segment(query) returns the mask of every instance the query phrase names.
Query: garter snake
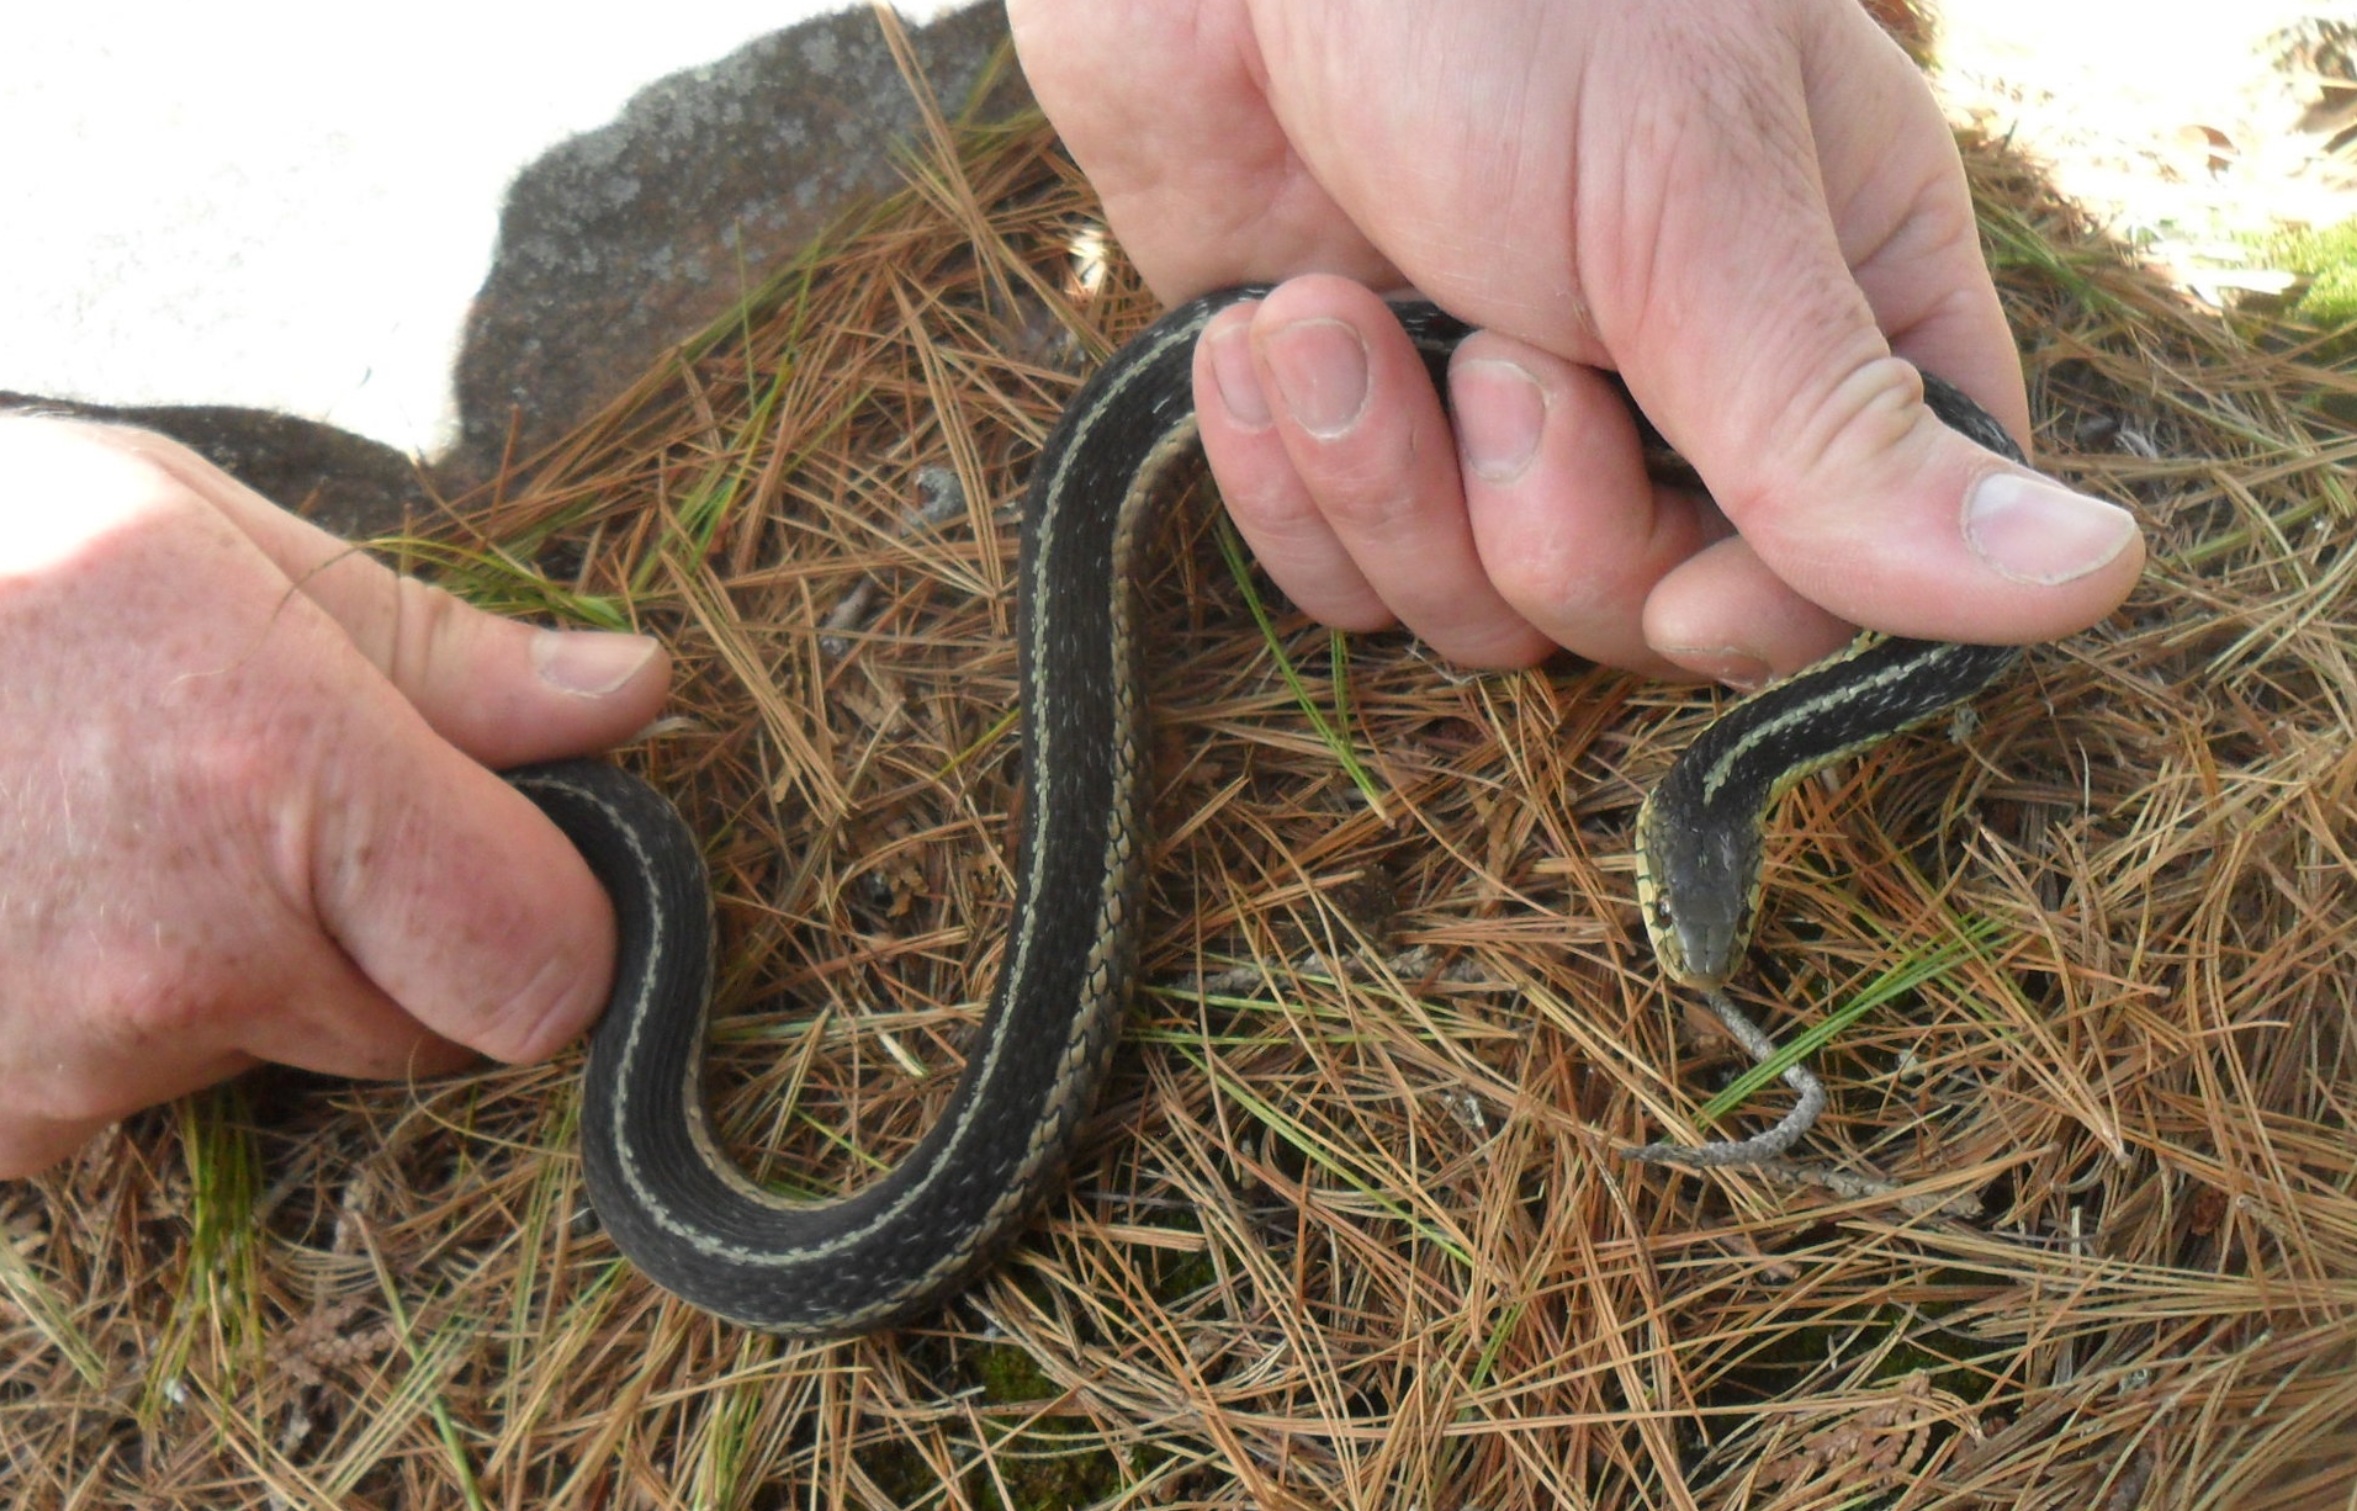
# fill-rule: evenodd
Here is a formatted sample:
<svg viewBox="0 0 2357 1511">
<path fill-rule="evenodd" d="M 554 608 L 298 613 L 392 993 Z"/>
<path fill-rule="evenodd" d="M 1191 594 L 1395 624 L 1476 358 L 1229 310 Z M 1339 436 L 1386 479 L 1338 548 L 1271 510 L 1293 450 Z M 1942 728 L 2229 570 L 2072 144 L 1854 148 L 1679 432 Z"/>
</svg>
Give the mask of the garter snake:
<svg viewBox="0 0 2357 1511">
<path fill-rule="evenodd" d="M 508 773 L 575 841 L 615 901 L 619 941 L 613 1000 L 590 1040 L 580 1125 L 590 1200 L 619 1248 L 649 1277 L 697 1307 L 755 1328 L 834 1337 L 883 1327 L 939 1301 L 1000 1251 L 1060 1173 L 1107 1069 L 1138 955 L 1144 792 L 1138 582 L 1170 474 L 1198 452 L 1189 377 L 1196 336 L 1216 311 L 1261 289 L 1234 289 L 1179 306 L 1126 346 L 1079 390 L 1048 439 L 1026 496 L 1018 577 L 1021 797 L 1013 916 L 1001 974 L 958 1083 L 938 1121 L 896 1167 L 846 1198 L 821 1205 L 786 1199 L 755 1186 L 719 1147 L 700 1089 L 713 922 L 700 851 L 673 807 L 639 780 L 598 762 L 564 762 Z M 1853 651 L 1743 702 L 1703 734 L 1646 804 L 1640 822 L 1643 920 L 1670 975 L 1715 989 L 1735 969 L 1757 904 L 1760 830 L 1772 799 L 1806 772 L 1957 703 L 2006 666 L 2013 651 L 1864 637 Z M 1402 323 L 1436 375 L 1467 328 L 1429 305 L 1397 305 Z M 1948 388 L 1926 380 L 1941 417 L 2018 458 L 2002 430 Z"/>
</svg>

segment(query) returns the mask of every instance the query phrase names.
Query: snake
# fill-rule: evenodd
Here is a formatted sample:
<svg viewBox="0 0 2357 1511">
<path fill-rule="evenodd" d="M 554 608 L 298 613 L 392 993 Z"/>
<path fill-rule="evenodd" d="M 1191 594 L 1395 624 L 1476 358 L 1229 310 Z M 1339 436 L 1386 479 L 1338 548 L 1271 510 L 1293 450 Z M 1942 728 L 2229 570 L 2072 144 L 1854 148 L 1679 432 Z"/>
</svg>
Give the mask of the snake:
<svg viewBox="0 0 2357 1511">
<path fill-rule="evenodd" d="M 694 1307 L 748 1327 L 796 1337 L 837 1338 L 893 1326 L 942 1303 L 1004 1252 L 1066 1169 L 1108 1069 L 1139 961 L 1147 764 L 1141 679 L 1141 583 L 1177 478 L 1201 457 L 1190 370 L 1197 337 L 1215 313 L 1268 291 L 1247 285 L 1180 304 L 1129 342 L 1076 390 L 1035 463 L 1023 506 L 1016 591 L 1021 759 L 1012 909 L 1001 969 L 956 1085 L 934 1123 L 892 1169 L 838 1200 L 810 1201 L 773 1192 L 747 1176 L 723 1147 L 705 1103 L 703 1069 L 714 952 L 713 908 L 699 845 L 673 804 L 641 779 L 603 761 L 565 760 L 505 773 L 575 844 L 613 901 L 618 946 L 610 1003 L 589 1037 L 579 1116 L 583 1177 L 592 1206 L 617 1248 L 647 1277 Z M 1734 705 L 1691 743 L 1644 801 L 1637 824 L 1640 914 L 1658 960 L 1672 980 L 1704 989 L 1730 1030 L 1760 1059 L 1775 1047 L 1726 997 L 1759 908 L 1763 829 L 1777 797 L 1812 771 L 1958 705 L 2011 665 L 2017 650 L 1863 634 L 1845 651 Z M 1427 302 L 1391 306 L 1435 378 L 1470 328 Z M 1941 419 L 2017 463 L 2023 457 L 2003 429 L 1956 389 L 1925 374 L 1926 402 Z M 1756 1140 L 1693 1148 L 1664 1144 L 1627 1152 L 1640 1159 L 1705 1164 L 1758 1162 L 1771 1144 Z M 1784 1121 L 1805 1129 L 1814 1077 L 1795 1065 L 1804 1099 Z"/>
</svg>

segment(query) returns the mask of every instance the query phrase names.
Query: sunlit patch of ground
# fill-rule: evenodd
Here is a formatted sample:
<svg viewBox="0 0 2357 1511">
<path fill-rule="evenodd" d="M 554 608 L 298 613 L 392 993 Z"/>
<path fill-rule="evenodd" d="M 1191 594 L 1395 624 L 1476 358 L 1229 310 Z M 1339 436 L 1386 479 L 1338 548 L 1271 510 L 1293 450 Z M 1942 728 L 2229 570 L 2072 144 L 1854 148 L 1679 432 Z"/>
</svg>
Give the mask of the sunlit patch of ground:
<svg viewBox="0 0 2357 1511">
<path fill-rule="evenodd" d="M 2296 293 L 2300 278 L 2282 235 L 2288 229 L 2324 230 L 2357 214 L 2357 134 L 2357 43 L 2357 5 L 2349 0 L 2245 0 L 2172 4 L 2143 0 L 1950 0 L 1938 10 L 1934 76 L 1952 117 L 2012 143 L 2050 168 L 2052 181 L 2198 296 L 2217 304 L 2245 292 Z"/>
</svg>

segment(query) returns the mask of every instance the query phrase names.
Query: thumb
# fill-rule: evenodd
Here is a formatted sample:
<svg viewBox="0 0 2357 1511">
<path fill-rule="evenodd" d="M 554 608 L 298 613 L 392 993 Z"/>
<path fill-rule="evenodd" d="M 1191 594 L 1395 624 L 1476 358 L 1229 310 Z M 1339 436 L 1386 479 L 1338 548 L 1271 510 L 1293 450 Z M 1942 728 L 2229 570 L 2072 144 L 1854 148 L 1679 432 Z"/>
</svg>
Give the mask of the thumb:
<svg viewBox="0 0 2357 1511">
<path fill-rule="evenodd" d="M 294 829 L 317 919 L 372 986 L 433 1033 L 504 1061 L 538 1060 L 577 1035 L 603 1005 L 610 989 L 614 922 L 605 894 L 576 850 L 534 804 L 485 768 L 591 751 L 625 738 L 654 718 L 667 691 L 667 659 L 648 637 L 540 630 L 470 608 L 448 593 L 395 573 L 346 543 L 279 509 L 173 442 L 131 431 L 117 437 L 206 499 L 293 584 L 304 611 L 272 613 L 275 623 L 314 627 L 321 730 L 308 765 L 308 818 Z"/>
<path fill-rule="evenodd" d="M 1940 422 L 1926 406 L 1915 361 L 1961 388 L 2027 442 L 2018 358 L 1978 247 L 1976 222 L 1952 138 L 1927 92 L 1876 88 L 1871 54 L 1889 44 L 1868 35 L 1849 66 L 1797 72 L 1788 88 L 1751 95 L 1754 108 L 1779 117 L 1717 138 L 1727 150 L 1685 164 L 1704 181 L 1658 199 L 1648 256 L 1607 338 L 1638 401 L 1701 475 L 1742 539 L 1707 551 L 1662 579 L 1646 609 L 1650 640 L 1658 619 L 1760 607 L 1759 580 L 1850 623 L 1915 637 L 2006 643 L 2051 639 L 2091 624 L 2127 595 L 2143 564 L 2134 518 L 1985 449 Z M 1703 632 L 1672 637 L 1687 644 L 1743 644 Z M 1773 148 L 1824 131 L 1808 152 Z"/>
<path fill-rule="evenodd" d="M 509 1062 L 538 1061 L 579 1035 L 605 1006 L 611 990 L 614 919 L 605 893 L 574 847 L 523 795 L 409 718 L 409 738 L 378 734 L 388 720 L 380 713 L 369 732 L 380 742 L 357 760 L 323 766 L 318 778 L 310 870 L 317 916 L 362 973 L 427 1029 L 481 1053 Z"/>
<path fill-rule="evenodd" d="M 1678 593 L 1705 595 L 1721 605 L 1744 600 L 1745 555 L 1800 597 L 1850 623 L 1917 638 L 2021 644 L 2057 638 L 2089 625 L 2124 599 L 2142 569 L 2142 542 L 2132 515 L 2110 503 L 2078 494 L 1943 422 L 1925 401 L 1925 379 L 1906 360 L 1885 353 L 1848 366 L 1836 359 L 1790 381 L 1751 425 L 1725 427 L 1748 446 L 1679 442 L 1741 535 L 1664 577 L 1647 618 L 1674 613 Z M 1742 643 L 1692 630 L 1671 636 L 1672 644 Z M 1984 393 L 1987 408 L 2003 402 Z"/>
<path fill-rule="evenodd" d="M 602 749 L 629 738 L 657 717 L 669 687 L 669 664 L 658 642 L 647 636 L 540 628 L 478 610 L 439 588 L 393 571 L 367 553 L 275 505 L 165 438 L 133 433 L 126 438 L 186 485 L 207 497 L 280 568 L 298 591 L 327 611 L 355 646 L 424 717 L 435 733 L 486 766 L 497 768 Z"/>
</svg>

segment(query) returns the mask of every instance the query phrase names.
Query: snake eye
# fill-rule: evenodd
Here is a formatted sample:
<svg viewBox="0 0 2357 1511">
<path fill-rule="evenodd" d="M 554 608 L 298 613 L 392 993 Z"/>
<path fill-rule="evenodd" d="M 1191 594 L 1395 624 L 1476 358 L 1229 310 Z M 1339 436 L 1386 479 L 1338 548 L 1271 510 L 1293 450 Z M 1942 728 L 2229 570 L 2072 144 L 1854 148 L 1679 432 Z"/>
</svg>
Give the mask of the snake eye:
<svg viewBox="0 0 2357 1511">
<path fill-rule="evenodd" d="M 1647 931 L 1658 962 L 1666 975 L 1673 980 L 1684 980 L 1686 975 L 1685 939 L 1669 899 L 1664 896 L 1656 895 L 1648 899 Z"/>
</svg>

